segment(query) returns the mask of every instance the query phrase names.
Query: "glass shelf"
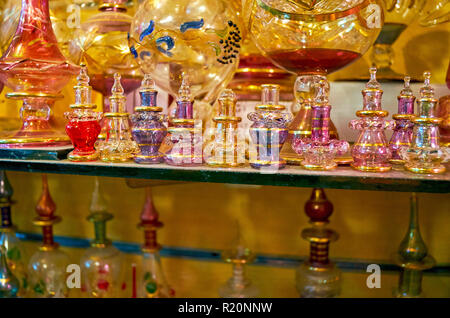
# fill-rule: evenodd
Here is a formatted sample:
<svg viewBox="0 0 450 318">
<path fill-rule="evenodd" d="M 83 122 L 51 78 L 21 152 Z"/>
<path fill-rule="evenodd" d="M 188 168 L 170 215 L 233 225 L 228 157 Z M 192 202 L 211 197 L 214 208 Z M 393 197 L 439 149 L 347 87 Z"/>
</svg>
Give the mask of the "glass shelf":
<svg viewBox="0 0 450 318">
<path fill-rule="evenodd" d="M 141 165 L 133 163 L 117 163 L 111 164 L 99 162 L 85 163 L 76 163 L 65 160 L 26 160 L 0 159 L 0 169 L 7 170 L 46 173 L 99 176 L 138 179 L 192 182 L 203 182 L 237 184 L 278 186 L 299 187 L 315 187 L 341 189 L 380 191 L 444 193 L 450 193 L 450 174 L 449 169 L 442 175 L 424 175 L 414 174 L 404 171 L 393 171 L 385 173 L 364 173 L 354 170 L 349 167 L 340 167 L 333 171 L 312 171 L 304 170 L 299 167 L 291 166 L 273 173 L 264 173 L 249 167 L 233 168 L 212 168 L 204 166 L 196 167 L 175 167 L 163 164 L 151 165 Z"/>
</svg>

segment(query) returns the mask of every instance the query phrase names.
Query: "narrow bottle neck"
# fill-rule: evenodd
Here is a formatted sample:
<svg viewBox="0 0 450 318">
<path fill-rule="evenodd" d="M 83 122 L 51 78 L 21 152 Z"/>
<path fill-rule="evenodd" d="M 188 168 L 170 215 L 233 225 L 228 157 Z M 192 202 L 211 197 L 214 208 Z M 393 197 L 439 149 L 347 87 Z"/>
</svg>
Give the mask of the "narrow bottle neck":
<svg viewBox="0 0 450 318">
<path fill-rule="evenodd" d="M 193 119 L 193 103 L 190 101 L 177 101 L 177 106 L 176 110 L 175 117 L 179 119 Z"/>
<path fill-rule="evenodd" d="M 312 127 L 311 138 L 313 141 L 322 142 L 329 142 L 329 133 L 330 113 L 331 106 L 327 105 L 323 106 L 323 105 L 318 106 L 314 105 L 316 106 L 312 106 L 312 119 L 311 123 Z"/>
<path fill-rule="evenodd" d="M 329 264 L 329 260 L 328 256 L 329 250 L 329 242 L 318 243 L 316 242 L 311 242 L 310 245 L 310 256 L 309 260 L 312 264 L 317 266 Z"/>
<path fill-rule="evenodd" d="M 97 221 L 99 222 L 94 222 L 94 232 L 95 238 L 94 243 L 97 244 L 104 244 L 107 242 L 106 235 L 106 222 L 104 221 Z"/>
<path fill-rule="evenodd" d="M 4 203 L 0 202 L 1 218 L 2 224 L 1 222 L 1 227 L 4 228 L 10 228 L 13 226 L 11 216 L 11 208 L 10 203 Z"/>
<path fill-rule="evenodd" d="M 140 94 L 141 102 L 141 106 L 150 107 L 155 107 L 157 104 L 157 91 L 148 92 L 144 92 L 146 91 L 138 93 Z"/>
<path fill-rule="evenodd" d="M 158 250 L 159 248 L 159 246 L 157 242 L 157 231 L 153 229 L 154 230 L 145 230 L 144 233 L 144 243 L 143 248 L 149 250 Z"/>
<path fill-rule="evenodd" d="M 398 114 L 414 114 L 414 106 L 415 98 L 414 96 L 408 97 L 403 97 L 399 96 L 398 99 Z"/>
<path fill-rule="evenodd" d="M 52 246 L 54 245 L 53 228 L 51 225 L 49 226 L 43 226 L 42 230 L 43 236 L 43 246 Z"/>
</svg>

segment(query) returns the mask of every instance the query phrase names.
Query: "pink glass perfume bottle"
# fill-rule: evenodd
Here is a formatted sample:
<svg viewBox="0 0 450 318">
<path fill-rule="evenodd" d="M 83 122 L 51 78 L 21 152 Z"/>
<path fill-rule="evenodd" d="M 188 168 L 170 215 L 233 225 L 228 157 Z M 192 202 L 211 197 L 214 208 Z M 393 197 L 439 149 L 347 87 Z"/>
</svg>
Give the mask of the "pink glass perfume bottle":
<svg viewBox="0 0 450 318">
<path fill-rule="evenodd" d="M 328 101 L 329 83 L 325 80 L 321 80 L 317 85 L 317 89 L 318 93 L 312 106 L 312 117 L 311 122 L 312 126 L 310 138 L 305 138 L 300 135 L 295 135 L 293 141 L 292 146 L 296 153 L 305 158 L 300 164 L 306 169 L 313 170 L 328 170 L 333 169 L 338 166 L 334 159 L 337 155 L 341 155 L 347 152 L 349 148 L 348 142 L 336 139 L 330 139 L 329 129 L 330 125 L 330 116 L 331 106 Z"/>
<path fill-rule="evenodd" d="M 393 164 L 403 164 L 404 162 L 400 154 L 400 147 L 410 146 L 413 135 L 413 128 L 414 124 L 410 121 L 414 118 L 414 106 L 415 98 L 409 84 L 410 82 L 410 77 L 406 76 L 404 79 L 404 87 L 397 98 L 398 102 L 398 114 L 394 114 L 393 118 L 395 121 L 393 134 L 389 143 L 389 148 L 392 154 L 390 161 Z"/>
<path fill-rule="evenodd" d="M 14 91 L 7 94 L 7 98 L 19 99 L 23 100 L 23 105 L 20 111 L 20 115 L 22 119 L 22 128 L 11 135 L 0 136 L 0 148 L 12 148 L 65 145 L 69 144 L 69 139 L 64 132 L 55 130 L 51 125 L 49 120 L 51 111 L 51 107 L 56 99 L 62 97 L 59 93 L 68 82 L 78 71 L 78 67 L 68 63 L 58 47 L 50 19 L 48 0 L 22 0 L 22 7 L 20 21 L 15 34 L 7 50 L 0 60 L 0 81 Z"/>
<path fill-rule="evenodd" d="M 99 122 L 103 114 L 92 110 L 97 106 L 91 103 L 91 86 L 89 86 L 89 78 L 87 74 L 87 70 L 85 65 L 82 65 L 80 73 L 77 78 L 78 84 L 74 86 L 75 96 L 75 103 L 70 106 L 72 110 L 71 112 L 66 112 L 65 115 L 69 121 L 66 126 L 66 131 L 69 137 L 70 137 L 75 149 L 68 154 L 68 159 L 72 161 L 93 161 L 97 159 L 99 155 L 94 146 L 101 129 Z"/>
<path fill-rule="evenodd" d="M 97 176 L 95 180 L 95 185 L 90 208 L 91 213 L 86 219 L 94 224 L 95 239 L 91 241 L 91 247 L 87 249 L 81 259 L 81 265 L 84 282 L 87 291 L 90 297 L 101 298 L 111 298 L 122 297 L 121 292 L 126 286 L 124 282 L 123 259 L 121 252 L 117 249 L 107 237 L 106 232 L 106 222 L 112 219 L 113 215 L 107 212 L 106 205 L 101 195 L 99 187 L 99 180 Z"/>
<path fill-rule="evenodd" d="M 261 104 L 255 107 L 256 111 L 248 114 L 248 119 L 253 122 L 249 130 L 253 149 L 249 150 L 250 156 L 250 164 L 253 168 L 258 169 L 268 167 L 278 169 L 283 169 L 286 165 L 286 161 L 280 157 L 280 150 L 284 143 L 288 135 L 288 125 L 292 118 L 291 113 L 284 112 L 285 106 L 279 104 L 279 85 L 269 84 L 261 86 Z"/>
<path fill-rule="evenodd" d="M 370 79 L 362 93 L 363 97 L 363 109 L 356 112 L 356 115 L 362 119 L 353 120 L 349 123 L 350 128 L 361 131 L 356 143 L 352 147 L 351 153 L 354 161 L 351 165 L 354 169 L 369 172 L 385 172 L 390 170 L 392 166 L 389 162 L 391 155 L 391 150 L 389 149 L 387 139 L 385 135 L 384 130 L 388 128 L 393 129 L 394 121 L 385 120 L 384 117 L 388 116 L 388 112 L 381 107 L 381 99 L 383 92 L 379 84 L 376 79 L 376 68 L 372 67 L 370 70 Z"/>
<path fill-rule="evenodd" d="M 149 74 L 145 74 L 139 93 L 141 98 L 141 106 L 135 107 L 135 114 L 131 115 L 132 129 L 132 134 L 140 149 L 140 152 L 133 157 L 135 162 L 144 164 L 159 163 L 163 162 L 163 155 L 159 153 L 159 149 L 162 142 L 167 133 L 167 129 L 164 123 L 166 116 L 162 114 L 162 107 L 158 107 L 156 103 L 158 91 L 155 88 L 155 83 Z"/>
<path fill-rule="evenodd" d="M 302 238 L 306 240 L 310 243 L 310 255 L 308 260 L 301 264 L 296 273 L 296 281 L 297 289 L 301 297 L 335 297 L 339 295 L 341 287 L 341 272 L 334 263 L 330 261 L 328 256 L 330 243 L 336 241 L 340 236 L 333 230 L 326 227 L 329 222 L 328 218 L 330 217 L 333 211 L 333 205 L 328 199 L 323 189 L 318 188 L 314 188 L 310 198 L 305 205 L 305 212 L 310 219 L 310 224 L 313 226 L 302 231 Z"/>
<path fill-rule="evenodd" d="M 174 116 L 169 118 L 168 137 L 168 141 L 171 145 L 165 155 L 164 159 L 167 164 L 179 166 L 189 166 L 202 164 L 203 160 L 202 137 L 202 129 L 196 123 L 193 117 L 193 100 L 187 78 L 183 73 L 182 83 L 179 89 L 175 112 Z"/>
<path fill-rule="evenodd" d="M 59 298 L 68 296 L 70 290 L 66 283 L 67 274 L 66 269 L 71 262 L 67 254 L 60 250 L 58 243 L 54 242 L 53 233 L 53 224 L 60 222 L 61 218 L 55 215 L 56 206 L 50 194 L 46 175 L 42 175 L 42 194 L 36 207 L 36 211 L 38 215 L 34 220 L 34 224 L 42 228 L 43 240 L 42 244 L 37 252 L 30 259 L 28 266 L 30 297 L 46 298 L 53 297 Z"/>
<path fill-rule="evenodd" d="M 424 84 L 420 91 L 420 98 L 417 102 L 418 106 L 417 116 L 412 120 L 414 126 L 412 142 L 410 147 L 403 147 L 400 154 L 405 161 L 405 168 L 409 171 L 416 173 L 423 173 L 427 174 L 434 173 L 442 173 L 446 171 L 445 167 L 441 164 L 449 155 L 446 148 L 441 148 L 439 142 L 439 123 L 443 120 L 436 117 L 436 112 L 437 100 L 434 95 L 434 89 L 430 86 L 431 72 L 424 72 Z"/>
<path fill-rule="evenodd" d="M 238 125 L 242 118 L 236 116 L 236 105 L 237 99 L 232 89 L 225 89 L 219 97 L 218 102 L 219 105 L 216 116 L 212 118 L 215 124 L 214 129 L 211 129 L 212 135 L 212 139 L 205 147 L 204 154 L 206 163 L 211 166 L 216 167 L 234 167 L 239 166 L 245 163 L 245 152 L 246 144 L 243 136 L 239 136 Z"/>
<path fill-rule="evenodd" d="M 163 223 L 159 221 L 159 215 L 153 203 L 151 191 L 151 188 L 147 187 L 146 190 L 146 200 L 140 217 L 141 221 L 138 225 L 138 228 L 144 230 L 144 243 L 141 249 L 143 254 L 142 257 L 142 273 L 139 288 L 139 297 L 144 298 L 167 298 L 175 296 L 175 291 L 168 285 L 162 266 L 159 252 L 162 247 L 157 241 L 157 230 L 163 227 Z"/>
<path fill-rule="evenodd" d="M 100 152 L 100 160 L 107 162 L 125 162 L 131 160 L 135 154 L 140 150 L 133 138 L 132 137 L 129 121 L 129 115 L 126 111 L 125 105 L 126 103 L 126 98 L 124 95 L 124 90 L 121 84 L 121 76 L 117 72 L 114 76 L 115 81 L 112 90 L 112 96 L 109 97 L 110 101 L 111 111 L 104 114 L 107 121 L 107 134 L 105 140 L 99 140 L 96 147 Z"/>
</svg>

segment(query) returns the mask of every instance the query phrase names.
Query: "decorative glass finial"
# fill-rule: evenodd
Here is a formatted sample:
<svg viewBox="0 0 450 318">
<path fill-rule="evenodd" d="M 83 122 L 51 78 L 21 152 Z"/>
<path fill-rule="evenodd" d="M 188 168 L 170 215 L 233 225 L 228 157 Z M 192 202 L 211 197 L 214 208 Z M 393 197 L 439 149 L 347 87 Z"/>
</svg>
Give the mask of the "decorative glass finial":
<svg viewBox="0 0 450 318">
<path fill-rule="evenodd" d="M 366 89 L 380 89 L 380 84 L 377 80 L 376 78 L 377 68 L 375 67 L 371 67 L 369 70 L 370 75 L 370 79 L 366 84 Z"/>
<path fill-rule="evenodd" d="M 192 99 L 191 91 L 190 89 L 188 77 L 184 72 L 182 75 L 182 82 L 178 92 L 178 96 L 177 101 L 191 101 Z"/>
<path fill-rule="evenodd" d="M 146 74 L 145 73 L 144 78 L 141 83 L 141 86 L 140 91 L 155 90 L 155 83 L 153 79 L 150 74 Z"/>
<path fill-rule="evenodd" d="M 111 88 L 112 97 L 117 96 L 115 97 L 120 97 L 124 94 L 124 90 L 122 85 L 121 82 L 121 76 L 119 73 L 115 73 L 114 76 L 114 83 L 112 89 Z"/>
<path fill-rule="evenodd" d="M 423 74 L 424 80 L 424 84 L 420 89 L 420 97 L 423 98 L 433 98 L 434 96 L 434 89 L 431 85 L 431 72 L 427 71 L 426 70 Z"/>
<path fill-rule="evenodd" d="M 81 65 L 80 63 L 80 72 L 78 76 L 77 77 L 78 85 L 81 86 L 88 86 L 89 84 L 89 78 L 86 65 L 82 63 Z"/>
<path fill-rule="evenodd" d="M 410 86 L 410 82 L 411 78 L 410 76 L 405 76 L 404 79 L 404 86 L 400 93 L 401 96 L 413 96 L 413 92 Z"/>
</svg>

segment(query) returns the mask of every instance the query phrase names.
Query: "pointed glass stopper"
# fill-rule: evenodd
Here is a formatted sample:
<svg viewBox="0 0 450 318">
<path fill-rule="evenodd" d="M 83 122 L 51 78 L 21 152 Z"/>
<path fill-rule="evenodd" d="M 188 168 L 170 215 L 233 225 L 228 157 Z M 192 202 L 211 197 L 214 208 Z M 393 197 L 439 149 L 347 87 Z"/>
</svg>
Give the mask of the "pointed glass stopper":
<svg viewBox="0 0 450 318">
<path fill-rule="evenodd" d="M 188 77 L 184 72 L 182 75 L 182 82 L 178 92 L 178 96 L 177 101 L 191 101 L 192 99 L 192 97 L 189 84 Z"/>
<path fill-rule="evenodd" d="M 42 193 L 37 205 L 35 209 L 40 218 L 45 219 L 51 219 L 55 218 L 54 213 L 56 209 L 56 205 L 53 200 L 50 194 L 48 184 L 47 177 L 44 173 L 42 176 Z"/>
<path fill-rule="evenodd" d="M 232 89 L 226 89 L 224 90 L 223 90 L 218 99 L 219 106 L 217 115 L 220 116 L 224 116 L 235 117 L 236 115 L 236 105 L 237 99 L 235 94 Z"/>
<path fill-rule="evenodd" d="M 155 89 L 155 83 L 150 74 L 145 74 L 143 79 L 141 83 L 141 87 L 140 91 L 153 90 Z"/>
<path fill-rule="evenodd" d="M 11 271 L 8 265 L 7 260 L 6 254 L 7 252 L 5 247 L 2 244 L 0 247 L 0 298 L 15 298 L 19 290 L 20 284 L 18 279 L 14 275 Z"/>
<path fill-rule="evenodd" d="M 431 73 L 428 71 L 427 71 L 423 73 L 424 79 L 424 84 L 420 89 L 420 97 L 423 98 L 434 98 L 434 90 L 432 86 L 431 85 Z"/>
<path fill-rule="evenodd" d="M 155 83 L 150 74 L 145 74 L 143 79 L 141 83 L 141 86 L 139 92 L 141 100 L 141 106 L 139 107 L 156 107 L 157 105 L 157 93 L 158 93 L 155 87 Z M 135 110 L 139 111 L 139 108 Z"/>
<path fill-rule="evenodd" d="M 405 96 L 413 96 L 413 92 L 410 86 L 410 82 L 411 78 L 409 76 L 405 76 L 404 79 L 404 86 L 400 93 L 400 95 Z"/>
<path fill-rule="evenodd" d="M 375 67 L 371 67 L 369 70 L 370 75 L 370 79 L 366 85 L 366 89 L 380 89 L 380 84 L 377 80 L 376 78 L 377 68 Z"/>
<path fill-rule="evenodd" d="M 82 64 L 79 66 L 81 67 L 80 72 L 77 78 L 77 84 L 74 88 L 75 96 L 75 104 L 71 106 L 73 108 L 79 106 L 85 106 L 91 104 L 91 88 L 89 85 L 89 77 L 87 73 L 87 69 L 86 65 Z"/>
<path fill-rule="evenodd" d="M 125 111 L 125 101 L 124 90 L 121 84 L 121 77 L 119 73 L 115 73 L 114 76 L 114 83 L 112 89 L 111 88 L 112 95 L 109 97 L 110 101 L 111 112 L 114 113 L 124 113 Z"/>
</svg>

